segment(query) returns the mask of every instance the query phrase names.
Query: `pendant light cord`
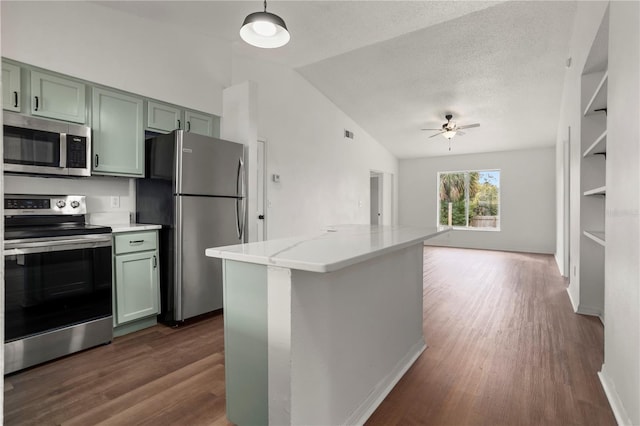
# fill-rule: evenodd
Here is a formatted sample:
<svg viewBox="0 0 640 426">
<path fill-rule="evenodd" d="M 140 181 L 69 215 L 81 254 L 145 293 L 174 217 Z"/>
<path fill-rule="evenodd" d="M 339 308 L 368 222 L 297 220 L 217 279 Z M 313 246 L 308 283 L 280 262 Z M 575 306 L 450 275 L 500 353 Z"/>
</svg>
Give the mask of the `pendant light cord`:
<svg viewBox="0 0 640 426">
<path fill-rule="evenodd" d="M 267 2 L 268 1 L 264 0 L 264 12 L 266 12 L 267 8 Z"/>
</svg>

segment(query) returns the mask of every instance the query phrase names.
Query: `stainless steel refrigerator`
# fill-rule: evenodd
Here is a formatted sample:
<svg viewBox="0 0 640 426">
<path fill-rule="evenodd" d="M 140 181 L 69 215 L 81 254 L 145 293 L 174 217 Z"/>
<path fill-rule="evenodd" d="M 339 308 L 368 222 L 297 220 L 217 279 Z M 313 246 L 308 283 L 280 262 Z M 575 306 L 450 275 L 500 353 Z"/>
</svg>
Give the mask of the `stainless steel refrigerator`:
<svg viewBox="0 0 640 426">
<path fill-rule="evenodd" d="M 138 223 L 160 224 L 160 259 L 161 321 L 175 323 L 222 308 L 222 269 L 220 260 L 205 257 L 205 248 L 242 243 L 245 239 L 246 207 L 246 174 L 244 164 L 244 145 L 177 130 L 169 134 L 156 136 L 146 141 L 145 178 L 136 180 L 136 218 Z"/>
</svg>

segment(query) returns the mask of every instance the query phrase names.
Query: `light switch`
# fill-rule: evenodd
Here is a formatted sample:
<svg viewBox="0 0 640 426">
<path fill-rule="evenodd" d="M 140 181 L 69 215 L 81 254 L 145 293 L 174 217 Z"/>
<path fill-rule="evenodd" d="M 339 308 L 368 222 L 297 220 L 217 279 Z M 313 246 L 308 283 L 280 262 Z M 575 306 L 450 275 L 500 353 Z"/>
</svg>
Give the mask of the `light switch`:
<svg viewBox="0 0 640 426">
<path fill-rule="evenodd" d="M 278 174 L 273 174 L 272 177 L 273 182 L 275 183 L 279 183 L 280 181 L 280 175 Z"/>
</svg>

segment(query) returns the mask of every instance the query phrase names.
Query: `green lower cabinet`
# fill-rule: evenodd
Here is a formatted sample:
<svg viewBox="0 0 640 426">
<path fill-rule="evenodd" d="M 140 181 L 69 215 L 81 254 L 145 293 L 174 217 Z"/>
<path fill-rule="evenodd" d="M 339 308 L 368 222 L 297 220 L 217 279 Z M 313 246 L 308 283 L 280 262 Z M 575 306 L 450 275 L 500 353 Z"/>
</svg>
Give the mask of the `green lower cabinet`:
<svg viewBox="0 0 640 426">
<path fill-rule="evenodd" d="M 93 156 L 93 167 L 92 174 L 139 177 L 144 175 L 144 141 L 143 118 L 143 102 L 141 98 L 99 88 L 93 88 L 92 104 Z"/>
<path fill-rule="evenodd" d="M 148 240 L 157 241 L 157 234 L 154 230 L 146 233 L 139 232 L 116 234 L 114 252 L 114 335 L 118 336 L 156 324 L 156 318 L 159 311 L 159 274 L 158 251 L 155 245 L 152 250 L 137 251 L 133 250 L 124 251 L 119 254 L 118 244 L 129 239 L 134 245 L 138 245 L 143 249 L 148 245 L 139 241 Z"/>
</svg>

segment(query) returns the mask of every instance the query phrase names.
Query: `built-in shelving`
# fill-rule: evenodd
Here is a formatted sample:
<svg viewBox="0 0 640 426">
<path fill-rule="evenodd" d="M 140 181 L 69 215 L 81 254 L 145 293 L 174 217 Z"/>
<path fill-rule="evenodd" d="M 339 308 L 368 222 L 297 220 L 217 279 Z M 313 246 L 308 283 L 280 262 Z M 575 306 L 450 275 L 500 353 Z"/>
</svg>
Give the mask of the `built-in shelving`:
<svg viewBox="0 0 640 426">
<path fill-rule="evenodd" d="M 602 196 L 606 195 L 606 186 L 603 186 L 596 188 L 585 191 L 584 194 L 586 196 L 591 196 L 602 195 Z"/>
<path fill-rule="evenodd" d="M 609 20 L 607 11 L 604 17 L 592 45 L 581 74 L 581 89 L 580 106 L 576 112 L 580 115 L 580 137 L 579 150 L 581 154 L 580 162 L 579 201 L 578 205 L 580 229 L 577 260 L 579 272 L 572 282 L 579 288 L 579 298 L 576 308 L 578 312 L 594 315 L 604 318 L 605 262 L 605 239 L 607 200 L 606 194 L 607 178 L 607 144 L 614 143 L 607 140 L 608 62 L 608 44 Z"/>
<path fill-rule="evenodd" d="M 602 113 L 607 107 L 607 89 L 608 73 L 609 72 L 605 71 L 586 107 L 584 111 L 585 116 L 592 114 Z"/>
<path fill-rule="evenodd" d="M 607 132 L 606 128 L 603 133 L 583 152 L 583 157 L 587 157 L 591 155 L 597 155 L 599 154 L 606 155 Z"/>
<path fill-rule="evenodd" d="M 592 231 L 587 230 L 583 231 L 584 235 L 593 241 L 603 246 L 605 246 L 606 241 L 605 237 L 605 233 L 600 231 Z"/>
</svg>

